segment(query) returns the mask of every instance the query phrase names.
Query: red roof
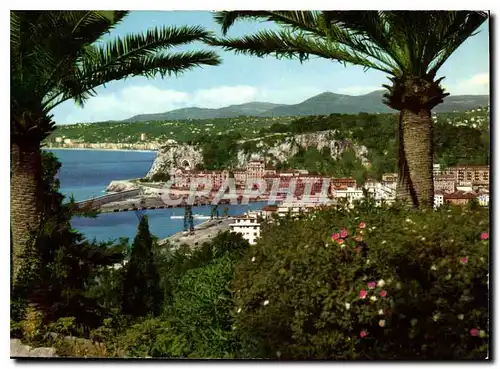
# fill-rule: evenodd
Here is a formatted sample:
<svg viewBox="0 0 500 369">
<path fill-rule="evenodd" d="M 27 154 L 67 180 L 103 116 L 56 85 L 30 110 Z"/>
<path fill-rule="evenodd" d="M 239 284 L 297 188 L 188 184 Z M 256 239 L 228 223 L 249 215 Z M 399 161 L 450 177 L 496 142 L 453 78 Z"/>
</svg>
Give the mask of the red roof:
<svg viewBox="0 0 500 369">
<path fill-rule="evenodd" d="M 477 194 L 469 192 L 460 191 L 456 191 L 456 192 L 449 194 L 444 194 L 444 198 L 447 199 L 468 199 L 477 198 Z"/>
</svg>

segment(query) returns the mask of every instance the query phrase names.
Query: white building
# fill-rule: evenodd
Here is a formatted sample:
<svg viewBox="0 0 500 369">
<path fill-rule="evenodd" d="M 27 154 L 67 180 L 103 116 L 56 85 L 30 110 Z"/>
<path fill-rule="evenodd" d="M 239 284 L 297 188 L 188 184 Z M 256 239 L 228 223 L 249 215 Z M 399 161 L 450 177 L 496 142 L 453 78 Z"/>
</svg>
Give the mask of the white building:
<svg viewBox="0 0 500 369">
<path fill-rule="evenodd" d="M 71 139 L 67 138 L 65 139 L 64 140 L 64 144 L 71 144 Z"/>
<path fill-rule="evenodd" d="M 57 143 L 61 143 L 63 140 L 63 138 L 61 137 L 56 137 L 55 140 Z"/>
<path fill-rule="evenodd" d="M 248 241 L 252 245 L 256 243 L 256 241 L 260 236 L 260 230 L 261 226 L 258 218 L 261 213 L 255 212 L 249 212 L 241 217 L 236 217 L 233 223 L 229 224 L 230 231 L 234 233 L 240 233 L 244 239 Z"/>
<path fill-rule="evenodd" d="M 437 208 L 444 204 L 444 193 L 441 191 L 435 191 L 434 194 L 434 207 Z"/>
<path fill-rule="evenodd" d="M 363 193 L 362 189 L 360 189 L 353 187 L 348 187 L 344 189 L 335 189 L 334 192 L 334 197 L 337 198 L 346 198 L 351 205 L 355 200 L 361 200 L 363 197 Z"/>
<path fill-rule="evenodd" d="M 364 187 L 373 198 L 378 202 L 383 200 L 389 202 L 395 200 L 396 196 L 396 186 L 394 182 L 386 182 L 389 184 L 382 183 L 374 180 L 370 180 L 365 182 Z"/>
<path fill-rule="evenodd" d="M 483 193 L 485 194 L 481 194 L 478 198 L 479 205 L 484 206 L 489 206 L 489 194 L 487 193 Z"/>
<path fill-rule="evenodd" d="M 145 133 L 141 133 L 140 139 L 141 141 L 145 141 L 146 139 L 146 134 Z"/>
<path fill-rule="evenodd" d="M 441 173 L 441 168 L 440 164 L 433 164 L 433 172 L 434 176 L 442 174 Z"/>
</svg>

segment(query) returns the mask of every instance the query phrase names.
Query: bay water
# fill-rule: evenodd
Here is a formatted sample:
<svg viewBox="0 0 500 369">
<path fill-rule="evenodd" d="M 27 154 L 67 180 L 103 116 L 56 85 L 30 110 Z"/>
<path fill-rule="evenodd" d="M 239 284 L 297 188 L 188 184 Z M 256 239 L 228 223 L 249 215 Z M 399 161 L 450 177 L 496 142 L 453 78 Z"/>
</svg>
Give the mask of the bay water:
<svg viewBox="0 0 500 369">
<path fill-rule="evenodd" d="M 76 201 L 80 201 L 103 195 L 107 186 L 111 181 L 144 177 L 149 170 L 156 156 L 156 152 L 93 150 L 47 149 L 58 158 L 62 165 L 59 175 L 61 187 L 60 191 L 68 197 L 73 196 Z M 76 217 L 72 218 L 72 226 L 91 240 L 104 241 L 116 240 L 122 237 L 127 237 L 131 243 L 136 233 L 139 220 L 134 212 L 121 212 L 117 213 L 107 213 L 98 215 L 96 219 Z M 183 217 L 184 213 L 184 208 L 149 210 L 144 213 L 148 216 L 150 232 L 160 238 L 165 238 L 175 233 L 183 231 L 184 225 Z M 240 215 L 247 211 L 261 208 L 263 203 L 252 203 L 248 205 L 227 205 L 229 215 Z M 211 207 L 193 207 L 193 215 L 210 215 Z M 194 218 L 194 226 L 200 224 L 206 220 Z M 222 205 L 219 211 L 222 215 Z M 171 218 L 176 216 L 181 218 Z"/>
</svg>

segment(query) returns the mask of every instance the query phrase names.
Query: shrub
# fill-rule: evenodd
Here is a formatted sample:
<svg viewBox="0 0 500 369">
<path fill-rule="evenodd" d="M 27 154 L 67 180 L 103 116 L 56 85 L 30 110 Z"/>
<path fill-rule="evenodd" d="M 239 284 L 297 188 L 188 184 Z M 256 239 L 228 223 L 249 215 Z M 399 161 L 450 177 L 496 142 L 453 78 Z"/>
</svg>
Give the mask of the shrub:
<svg viewBox="0 0 500 369">
<path fill-rule="evenodd" d="M 189 357 L 204 358 L 218 358 L 229 357 L 236 349 L 238 341 L 232 330 L 232 323 L 231 312 L 234 306 L 229 288 L 233 278 L 233 270 L 235 262 L 229 256 L 225 255 L 204 266 L 187 271 L 182 277 L 174 293 L 172 310 L 176 318 L 175 324 L 188 338 L 190 345 Z"/>
<path fill-rule="evenodd" d="M 198 249 L 181 248 L 166 255 L 166 264 L 161 268 L 166 274 L 164 280 L 166 295 L 164 313 L 156 318 L 146 318 L 139 321 L 117 337 L 110 336 L 110 332 L 105 326 L 101 329 L 104 339 L 125 350 L 132 356 L 211 358 L 227 358 L 237 351 L 239 339 L 233 332 L 231 312 L 234 307 L 230 287 L 234 273 L 234 267 L 250 245 L 238 234 L 225 232 L 219 234 L 209 243 L 205 243 Z"/>
<path fill-rule="evenodd" d="M 245 355 L 251 357 L 277 357 L 292 359 L 473 359 L 486 357 L 488 328 L 488 240 L 481 240 L 481 234 L 488 231 L 488 213 L 484 210 L 468 210 L 445 206 L 438 211 L 404 209 L 399 206 L 377 208 L 367 201 L 352 210 L 326 208 L 299 219 L 285 219 L 264 228 L 262 237 L 237 266 L 233 288 L 235 292 L 235 329 L 241 337 Z"/>
</svg>

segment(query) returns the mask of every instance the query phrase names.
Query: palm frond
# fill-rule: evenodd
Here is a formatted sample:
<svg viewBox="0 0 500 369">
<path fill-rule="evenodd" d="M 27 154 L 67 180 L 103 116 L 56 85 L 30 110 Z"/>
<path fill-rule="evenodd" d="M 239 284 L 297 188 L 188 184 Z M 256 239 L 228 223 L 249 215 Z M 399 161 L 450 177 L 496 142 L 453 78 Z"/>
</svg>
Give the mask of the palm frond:
<svg viewBox="0 0 500 369">
<path fill-rule="evenodd" d="M 465 11 L 457 11 L 442 17 L 440 24 L 440 45 L 439 52 L 436 52 L 428 67 L 429 68 L 428 73 L 433 76 L 435 76 L 438 70 L 455 51 L 470 37 L 476 34 L 477 29 L 485 22 L 488 17 L 488 13 L 486 12 L 475 11 L 471 12 Z"/>
<path fill-rule="evenodd" d="M 261 57 L 269 55 L 273 55 L 279 58 L 298 58 L 301 62 L 308 59 L 311 55 L 333 60 L 343 63 L 347 63 L 375 69 L 383 71 L 387 73 L 393 72 L 385 66 L 371 61 L 360 53 L 337 44 L 303 34 L 285 30 L 279 31 L 261 31 L 255 34 L 236 38 L 214 39 L 209 43 L 215 46 L 220 46 L 227 50 L 233 51 L 239 53 Z"/>
<path fill-rule="evenodd" d="M 55 98 L 50 101 L 50 109 L 69 99 L 74 99 L 80 106 L 89 98 L 95 95 L 95 88 L 114 80 L 120 80 L 139 75 L 152 78 L 159 74 L 161 77 L 172 76 L 176 76 L 197 67 L 208 65 L 214 66 L 220 64 L 221 61 L 218 55 L 212 51 L 192 51 L 188 52 L 168 53 L 164 52 L 144 54 L 144 55 L 126 59 L 119 63 L 110 63 L 104 59 L 95 59 L 83 61 L 74 78 L 64 83 L 65 89 Z"/>
<path fill-rule="evenodd" d="M 183 55 L 190 66 L 195 60 L 197 64 L 216 65 L 220 63 L 218 56 L 212 52 L 201 52 L 170 54 L 166 55 L 161 53 L 174 47 L 208 39 L 212 34 L 200 26 L 184 26 L 182 27 L 171 27 L 151 28 L 146 33 L 128 35 L 122 38 L 118 37 L 108 42 L 82 48 L 80 52 L 80 58 L 72 67 L 72 72 L 60 79 L 59 89 L 61 93 L 44 101 L 44 108 L 51 110 L 54 104 L 62 103 L 61 98 L 68 99 L 73 94 L 77 104 L 82 105 L 87 98 L 93 95 L 93 88 L 116 79 L 121 79 L 134 74 L 149 76 L 159 74 L 163 76 L 173 73 L 180 73 L 182 65 L 180 58 L 173 58 L 172 55 Z M 162 65 L 166 68 L 170 65 L 175 68 L 180 68 L 171 70 L 160 70 Z M 170 59 L 172 63 L 165 62 Z"/>
</svg>

